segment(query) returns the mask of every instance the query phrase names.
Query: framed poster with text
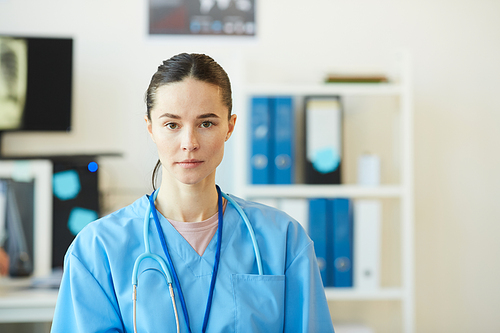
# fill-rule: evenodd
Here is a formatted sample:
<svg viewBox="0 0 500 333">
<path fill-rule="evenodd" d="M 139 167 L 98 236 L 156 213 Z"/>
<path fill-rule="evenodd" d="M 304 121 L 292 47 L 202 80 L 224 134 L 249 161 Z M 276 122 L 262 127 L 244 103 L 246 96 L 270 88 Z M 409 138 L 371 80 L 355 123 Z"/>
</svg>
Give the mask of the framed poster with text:
<svg viewBox="0 0 500 333">
<path fill-rule="evenodd" d="M 149 35 L 225 35 L 248 36 L 255 36 L 255 0 L 149 0 Z"/>
</svg>

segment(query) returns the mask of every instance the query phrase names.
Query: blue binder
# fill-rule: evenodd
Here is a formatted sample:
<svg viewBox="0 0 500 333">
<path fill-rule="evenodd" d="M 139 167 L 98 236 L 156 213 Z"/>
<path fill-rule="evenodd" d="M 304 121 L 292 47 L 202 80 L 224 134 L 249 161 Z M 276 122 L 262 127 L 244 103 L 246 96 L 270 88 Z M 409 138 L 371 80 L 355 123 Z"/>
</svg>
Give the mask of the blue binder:
<svg viewBox="0 0 500 333">
<path fill-rule="evenodd" d="M 309 199 L 309 234 L 314 243 L 314 248 L 318 263 L 324 287 L 328 285 L 327 270 L 328 263 L 327 258 L 328 253 L 327 248 L 328 241 L 327 240 L 328 235 L 326 231 L 327 230 L 328 216 L 328 199 Z"/>
<path fill-rule="evenodd" d="M 272 133 L 271 128 L 271 120 L 270 99 L 267 97 L 253 97 L 251 101 L 251 120 L 250 124 L 251 142 L 251 155 L 250 159 L 251 167 L 251 180 L 252 184 L 272 184 L 272 169 L 270 165 L 271 151 L 271 137 Z"/>
<path fill-rule="evenodd" d="M 329 276 L 329 285 L 333 285 L 335 287 L 353 287 L 353 220 L 351 202 L 349 199 L 338 198 L 330 201 L 332 208 L 332 226 L 333 256 L 330 262 L 332 265 L 332 275 Z"/>
<path fill-rule="evenodd" d="M 288 96 L 280 96 L 273 99 L 272 115 L 274 143 L 273 152 L 273 170 L 274 184 L 293 184 L 294 168 L 294 153 L 294 113 L 292 97 Z"/>
</svg>

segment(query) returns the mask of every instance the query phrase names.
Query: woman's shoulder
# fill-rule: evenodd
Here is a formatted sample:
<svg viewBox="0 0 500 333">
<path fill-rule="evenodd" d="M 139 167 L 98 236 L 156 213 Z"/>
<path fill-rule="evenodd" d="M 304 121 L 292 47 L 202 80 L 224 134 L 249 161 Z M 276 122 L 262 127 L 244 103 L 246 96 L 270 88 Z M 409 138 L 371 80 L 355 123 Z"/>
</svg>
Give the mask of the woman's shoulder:
<svg viewBox="0 0 500 333">
<path fill-rule="evenodd" d="M 114 226 L 125 226 L 138 219 L 142 221 L 144 217 L 144 212 L 148 201 L 145 195 L 138 199 L 134 202 L 124 207 L 102 217 L 91 223 L 86 227 L 100 228 L 104 228 Z"/>
<path fill-rule="evenodd" d="M 263 245 L 263 251 L 267 250 L 274 251 L 281 249 L 277 251 L 286 251 L 286 255 L 281 257 L 287 259 L 284 267 L 288 267 L 299 255 L 309 255 L 306 249 L 312 246 L 312 242 L 302 224 L 282 210 L 257 202 L 242 199 L 231 195 L 230 197 L 239 205 L 250 221 L 255 233 Z M 271 258 L 275 257 L 273 253 L 266 254 Z"/>
<path fill-rule="evenodd" d="M 256 228 L 271 231 L 292 233 L 296 235 L 300 235 L 308 238 L 306 231 L 298 221 L 285 212 L 277 208 L 261 203 L 244 199 L 231 195 L 229 196 L 239 205 L 250 220 L 252 224 Z"/>
<path fill-rule="evenodd" d="M 247 215 L 255 215 L 253 214 L 261 215 L 264 217 L 271 217 L 276 219 L 281 222 L 285 222 L 289 220 L 294 220 L 291 217 L 281 210 L 275 207 L 271 206 L 255 201 L 243 199 L 233 195 L 228 196 L 235 201 L 243 210 Z"/>
</svg>

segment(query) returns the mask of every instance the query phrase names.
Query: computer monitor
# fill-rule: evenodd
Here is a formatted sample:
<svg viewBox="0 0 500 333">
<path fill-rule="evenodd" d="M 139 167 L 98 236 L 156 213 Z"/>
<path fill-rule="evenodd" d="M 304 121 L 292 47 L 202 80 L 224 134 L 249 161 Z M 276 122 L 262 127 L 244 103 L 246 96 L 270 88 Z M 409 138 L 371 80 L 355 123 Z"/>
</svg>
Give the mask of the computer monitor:
<svg viewBox="0 0 500 333">
<path fill-rule="evenodd" d="M 71 131 L 73 58 L 73 38 L 31 37 L 4 35 L 0 34 L 0 132 L 11 131 Z"/>
<path fill-rule="evenodd" d="M 0 229 L 0 235 L 7 236 L 6 242 L 2 241 L 2 245 L 9 255 L 11 263 L 9 270 L 10 276 L 46 276 L 52 271 L 51 261 L 52 247 L 52 177 L 53 169 L 52 162 L 48 160 L 0 160 Z"/>
</svg>

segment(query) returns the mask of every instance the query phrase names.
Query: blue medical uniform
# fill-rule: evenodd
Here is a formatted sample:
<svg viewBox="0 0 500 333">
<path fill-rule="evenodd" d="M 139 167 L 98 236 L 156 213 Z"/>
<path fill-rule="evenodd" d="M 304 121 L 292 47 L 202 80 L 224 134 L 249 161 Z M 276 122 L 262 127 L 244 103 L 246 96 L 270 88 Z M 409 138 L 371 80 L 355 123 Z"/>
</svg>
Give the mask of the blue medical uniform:
<svg viewBox="0 0 500 333">
<path fill-rule="evenodd" d="M 206 332 L 334 332 L 312 242 L 300 224 L 279 210 L 231 196 L 244 210 L 253 226 L 260 249 L 265 276 L 259 276 L 252 242 L 246 225 L 234 207 L 229 203 L 225 208 L 220 261 L 211 310 Z M 149 202 L 144 196 L 132 204 L 90 224 L 81 231 L 67 251 L 64 270 L 52 327 L 52 333 L 101 332 L 133 332 L 133 309 L 131 276 L 136 258 L 144 252 L 143 227 L 145 213 Z M 201 257 L 163 216 L 159 215 L 171 257 L 181 284 L 193 333 L 201 331 L 214 262 L 217 236 L 213 238 Z M 176 328 L 174 313 L 167 285 L 156 260 L 146 259 L 140 264 L 137 305 L 137 322 L 138 332 L 175 332 Z M 164 257 L 156 229 L 151 219 L 149 226 L 149 239 L 152 252 Z M 179 299 L 176 292 L 176 301 L 182 333 L 187 330 Z"/>
</svg>

